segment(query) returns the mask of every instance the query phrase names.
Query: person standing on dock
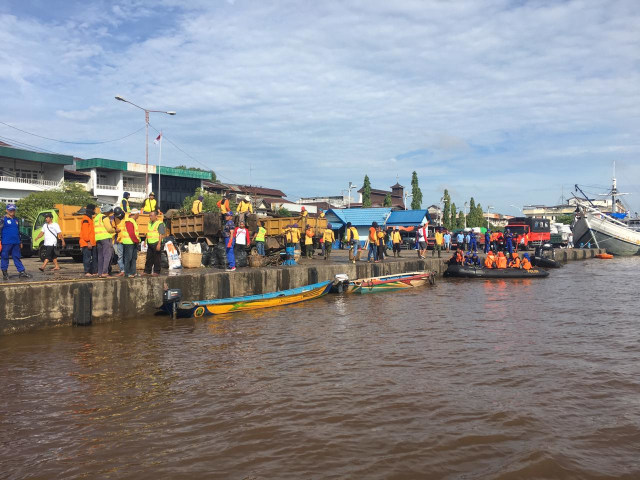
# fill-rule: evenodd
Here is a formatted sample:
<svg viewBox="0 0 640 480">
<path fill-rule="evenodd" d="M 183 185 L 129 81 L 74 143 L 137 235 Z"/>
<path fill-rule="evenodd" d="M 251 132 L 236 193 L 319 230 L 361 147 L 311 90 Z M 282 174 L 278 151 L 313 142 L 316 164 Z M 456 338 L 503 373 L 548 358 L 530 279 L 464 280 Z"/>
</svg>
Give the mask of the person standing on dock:
<svg viewBox="0 0 640 480">
<path fill-rule="evenodd" d="M 368 253 L 367 262 L 371 262 L 372 257 L 374 262 L 378 260 L 377 255 L 377 222 L 373 222 L 369 229 L 368 240 L 369 244 L 368 249 Z"/>
<path fill-rule="evenodd" d="M 456 241 L 458 250 L 459 249 L 463 249 L 464 243 L 464 235 L 461 230 L 456 236 Z"/>
<path fill-rule="evenodd" d="M 448 231 L 446 231 L 443 236 L 444 242 L 444 248 L 445 248 L 447 252 L 451 250 L 451 233 Z"/>
<path fill-rule="evenodd" d="M 330 256 L 332 248 L 332 245 L 335 240 L 335 236 L 331 224 L 327 224 L 327 228 L 324 231 L 323 235 L 324 255 L 324 260 L 328 260 Z"/>
<path fill-rule="evenodd" d="M 19 226 L 18 221 L 15 217 L 17 207 L 13 204 L 8 204 L 6 208 L 6 216 L 0 220 L 0 253 L 1 259 L 0 263 L 3 276 L 3 280 L 8 280 L 8 274 L 9 258 L 11 257 L 15 266 L 19 273 L 19 278 L 30 278 L 31 276 L 27 274 L 21 260 L 21 252 L 22 244 L 20 239 Z"/>
<path fill-rule="evenodd" d="M 469 233 L 470 241 L 469 250 L 476 252 L 477 252 L 477 236 L 475 231 L 471 230 L 470 235 Z"/>
<path fill-rule="evenodd" d="M 133 209 L 128 217 L 124 221 L 124 229 L 122 229 L 122 239 L 124 258 L 124 272 L 126 277 L 131 278 L 136 276 L 137 247 L 140 242 L 139 231 L 137 222 L 140 212 L 138 209 Z"/>
<path fill-rule="evenodd" d="M 351 222 L 347 222 L 346 227 L 346 236 L 347 242 L 349 246 L 349 258 L 352 263 L 356 263 L 358 253 L 359 245 L 359 236 L 358 232 L 356 228 L 352 226 Z"/>
<path fill-rule="evenodd" d="M 469 250 L 469 247 L 471 239 L 470 234 L 467 232 L 464 236 L 464 250 L 467 251 Z"/>
<path fill-rule="evenodd" d="M 235 240 L 234 233 L 235 229 L 235 225 L 233 221 L 233 216 L 231 212 L 227 212 L 225 216 L 226 222 L 223 232 L 223 236 L 225 244 L 225 249 L 227 260 L 228 266 L 227 271 L 236 271 L 235 262 L 235 256 L 234 252 Z"/>
<path fill-rule="evenodd" d="M 93 218 L 95 214 L 95 210 L 96 206 L 92 204 L 88 204 L 85 208 L 85 214 L 81 221 L 81 230 L 79 242 L 83 256 L 83 263 L 85 276 L 89 277 L 97 275 L 98 265 L 98 260 L 95 236 L 95 228 Z"/>
<path fill-rule="evenodd" d="M 258 254 L 262 256 L 266 256 L 265 247 L 265 240 L 266 230 L 264 227 L 264 221 L 260 221 L 258 231 L 255 238 L 256 245 Z"/>
<path fill-rule="evenodd" d="M 436 256 L 435 255 L 436 250 L 439 259 L 441 257 L 441 253 L 442 247 L 444 243 L 444 240 L 442 232 L 440 228 L 438 228 L 435 234 L 434 249 L 433 247 L 432 253 L 432 257 Z"/>
<path fill-rule="evenodd" d="M 314 251 L 314 247 L 313 242 L 314 233 L 311 225 L 307 225 L 305 231 L 304 246 L 305 244 L 305 253 L 307 258 L 312 259 Z"/>
<path fill-rule="evenodd" d="M 35 240 L 39 240 L 44 235 L 45 257 L 43 264 L 39 269 L 44 272 L 47 265 L 51 261 L 54 265 L 53 270 L 60 270 L 57 259 L 56 249 L 59 239 L 63 248 L 66 246 L 65 241 L 62 235 L 60 227 L 58 223 L 52 221 L 53 216 L 50 212 L 44 213 L 45 222 L 40 233 L 37 236 Z"/>
<path fill-rule="evenodd" d="M 111 213 L 114 209 L 110 206 L 104 208 L 104 213 L 102 211 L 93 217 L 95 238 L 97 254 L 97 273 L 99 278 L 103 278 L 108 276 L 108 272 L 113 254 L 113 233 L 116 231 L 111 227 L 111 223 L 109 217 L 105 215 Z"/>
<path fill-rule="evenodd" d="M 384 261 L 386 246 L 385 233 L 379 225 L 376 230 L 377 240 L 377 261 L 380 262 Z"/>
<path fill-rule="evenodd" d="M 119 269 L 119 273 L 115 276 L 124 276 L 124 251 L 122 241 L 122 237 L 124 228 L 124 220 L 127 215 L 121 207 L 118 206 L 114 208 L 114 213 L 112 223 L 115 233 L 114 243 L 113 247 L 117 257 L 117 262 Z"/>
<path fill-rule="evenodd" d="M 123 197 L 120 203 L 122 208 L 125 213 L 130 213 L 131 209 L 130 208 L 129 200 L 130 194 L 129 192 L 123 192 Z"/>
<path fill-rule="evenodd" d="M 158 219 L 158 210 L 154 210 L 149 213 L 149 222 L 146 240 L 147 244 L 147 249 L 144 273 L 146 275 L 158 276 L 161 271 L 162 240 L 166 231 L 164 223 Z"/>
<path fill-rule="evenodd" d="M 513 252 L 513 235 L 510 230 L 511 229 L 506 229 L 505 233 L 506 247 L 509 256 L 511 256 Z"/>
<path fill-rule="evenodd" d="M 487 254 L 491 247 L 491 231 L 489 230 L 488 229 L 485 233 L 485 238 L 484 253 Z"/>
<path fill-rule="evenodd" d="M 392 246 L 393 244 L 392 250 L 395 258 L 396 257 L 401 257 L 400 252 L 401 250 L 402 240 L 400 232 L 397 226 L 396 226 L 392 232 L 391 234 Z"/>
<path fill-rule="evenodd" d="M 419 258 L 423 259 L 426 258 L 426 254 L 428 246 L 427 242 L 428 236 L 428 228 L 427 223 L 418 229 L 417 234 L 417 238 L 419 249 Z"/>
</svg>

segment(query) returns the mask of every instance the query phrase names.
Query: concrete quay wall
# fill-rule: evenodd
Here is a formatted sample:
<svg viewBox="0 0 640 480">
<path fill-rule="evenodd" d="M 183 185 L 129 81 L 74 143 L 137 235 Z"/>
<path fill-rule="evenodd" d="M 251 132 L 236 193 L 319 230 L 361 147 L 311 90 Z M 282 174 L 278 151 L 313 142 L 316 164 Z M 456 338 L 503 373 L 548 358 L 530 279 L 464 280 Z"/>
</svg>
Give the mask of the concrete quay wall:
<svg viewBox="0 0 640 480">
<path fill-rule="evenodd" d="M 346 274 L 351 278 L 362 278 L 416 271 L 435 270 L 441 276 L 446 268 L 445 262 L 448 255 L 439 258 L 393 260 L 383 263 L 335 263 L 325 264 L 319 261 L 312 264 L 289 267 L 273 267 L 238 270 L 234 272 L 214 271 L 210 269 L 198 269 L 171 276 L 90 280 L 80 279 L 76 280 L 16 283 L 0 286 L 0 336 L 56 326 L 69 326 L 89 316 L 92 323 L 101 323 L 130 318 L 153 315 L 162 303 L 162 293 L 165 287 L 182 289 L 184 300 L 220 298 L 273 292 L 333 279 L 336 274 Z M 570 261 L 590 258 L 605 250 L 591 249 L 568 249 L 556 251 L 556 261 Z"/>
</svg>

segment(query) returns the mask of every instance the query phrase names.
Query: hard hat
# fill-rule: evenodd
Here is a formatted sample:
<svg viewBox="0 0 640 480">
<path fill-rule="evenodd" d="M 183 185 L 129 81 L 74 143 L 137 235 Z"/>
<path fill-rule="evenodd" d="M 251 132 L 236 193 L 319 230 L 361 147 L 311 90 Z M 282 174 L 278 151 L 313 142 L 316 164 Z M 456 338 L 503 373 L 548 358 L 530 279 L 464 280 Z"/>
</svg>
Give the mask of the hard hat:
<svg viewBox="0 0 640 480">
<path fill-rule="evenodd" d="M 140 210 L 135 208 L 131 210 L 130 214 L 132 215 L 139 214 L 140 212 Z"/>
<path fill-rule="evenodd" d="M 150 192 L 149 195 L 150 196 L 155 196 L 154 192 Z"/>
</svg>

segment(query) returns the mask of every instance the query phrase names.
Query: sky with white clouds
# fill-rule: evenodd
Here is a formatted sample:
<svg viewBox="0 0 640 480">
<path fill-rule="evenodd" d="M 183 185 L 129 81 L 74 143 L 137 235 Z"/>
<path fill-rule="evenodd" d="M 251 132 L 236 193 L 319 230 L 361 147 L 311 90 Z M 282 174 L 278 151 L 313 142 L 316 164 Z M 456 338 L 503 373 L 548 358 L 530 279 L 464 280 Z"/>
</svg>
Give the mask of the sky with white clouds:
<svg viewBox="0 0 640 480">
<path fill-rule="evenodd" d="M 607 187 L 615 160 L 619 189 L 635 194 L 626 198 L 632 209 L 640 211 L 640 11 L 636 0 L 601 1 L 413 0 L 274 1 L 246 0 L 92 0 L 0 0 L 0 121 L 46 137 L 86 142 L 120 138 L 144 126 L 144 113 L 113 98 L 117 94 L 147 108 L 178 111 L 176 116 L 152 114 L 151 123 L 191 157 L 165 142 L 162 164 L 204 166 L 214 169 L 222 180 L 279 188 L 292 197 L 341 194 L 350 180 L 359 186 L 367 173 L 374 188 L 387 188 L 397 180 L 408 187 L 412 171 L 417 171 L 426 206 L 438 202 L 445 187 L 459 206 L 472 195 L 478 203 L 508 214 L 518 213 L 510 204 L 555 204 L 571 192 L 574 183 Z M 44 149 L 86 158 L 97 157 L 144 162 L 144 130 L 120 141 L 98 145 L 61 144 L 26 135 L 0 124 L 0 139 L 12 139 Z M 151 160 L 156 161 L 156 149 L 151 145 Z"/>
</svg>

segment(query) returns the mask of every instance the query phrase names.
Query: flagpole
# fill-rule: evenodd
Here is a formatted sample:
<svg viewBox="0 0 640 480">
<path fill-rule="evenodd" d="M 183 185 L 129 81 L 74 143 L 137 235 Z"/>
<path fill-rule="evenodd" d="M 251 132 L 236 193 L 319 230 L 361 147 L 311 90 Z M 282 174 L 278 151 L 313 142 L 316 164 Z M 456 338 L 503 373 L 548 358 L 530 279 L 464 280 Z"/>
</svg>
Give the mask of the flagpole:
<svg viewBox="0 0 640 480">
<path fill-rule="evenodd" d="M 161 165 L 162 143 L 162 132 L 160 132 L 159 150 L 158 165 L 158 195 L 157 208 L 160 209 L 161 201 L 161 174 L 160 169 Z"/>
</svg>

